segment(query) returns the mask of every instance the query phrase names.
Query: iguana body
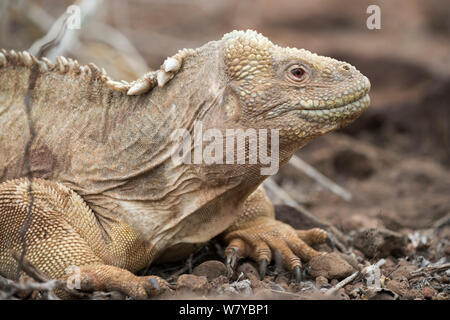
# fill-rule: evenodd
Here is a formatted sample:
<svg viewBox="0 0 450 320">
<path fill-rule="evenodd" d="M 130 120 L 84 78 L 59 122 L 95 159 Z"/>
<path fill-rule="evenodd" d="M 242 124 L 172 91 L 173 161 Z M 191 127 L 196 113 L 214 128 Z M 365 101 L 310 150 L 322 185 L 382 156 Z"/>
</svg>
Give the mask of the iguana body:
<svg viewBox="0 0 450 320">
<path fill-rule="evenodd" d="M 296 233 L 294 229 L 274 219 L 272 206 L 259 186 L 266 177 L 260 174 L 261 164 L 175 164 L 171 157 L 180 144 L 172 135 L 180 127 L 192 132 L 195 121 L 201 121 L 207 127 L 220 129 L 279 129 L 280 143 L 279 161 L 282 165 L 303 145 L 313 138 L 352 122 L 368 105 L 369 81 L 352 66 L 330 58 L 318 56 L 307 51 L 279 47 L 253 31 L 235 32 L 195 50 L 184 50 L 165 63 L 160 71 L 148 74 L 131 85 L 113 82 L 94 66 L 81 67 L 74 61 L 60 58 L 55 66 L 46 61 L 39 61 L 25 53 L 20 54 L 3 52 L 0 56 L 0 273 L 13 279 L 18 265 L 11 253 L 22 250 L 20 231 L 26 219 L 30 201 L 28 163 L 31 168 L 33 201 L 30 226 L 26 234 L 27 251 L 26 258 L 51 277 L 65 278 L 67 266 L 80 266 L 83 274 L 82 290 L 119 290 L 139 299 L 156 292 L 154 279 L 164 288 L 164 281 L 155 277 L 136 277 L 132 273 L 154 262 L 184 255 L 195 245 L 219 235 L 229 244 L 227 252 L 251 257 L 258 261 L 271 261 L 271 250 L 280 250 L 286 267 L 298 271 L 301 263 L 297 256 L 307 260 L 319 254 L 303 242 L 323 241 L 327 236 L 319 230 Z M 27 163 L 27 144 L 30 140 L 31 145 Z"/>
</svg>

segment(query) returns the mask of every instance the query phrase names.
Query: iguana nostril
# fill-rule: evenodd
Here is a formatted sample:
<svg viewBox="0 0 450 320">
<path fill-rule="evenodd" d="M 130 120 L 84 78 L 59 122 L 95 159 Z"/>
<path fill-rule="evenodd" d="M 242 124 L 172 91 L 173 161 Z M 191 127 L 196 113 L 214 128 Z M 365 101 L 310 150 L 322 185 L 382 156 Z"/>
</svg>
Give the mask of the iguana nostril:
<svg viewBox="0 0 450 320">
<path fill-rule="evenodd" d="M 348 71 L 350 70 L 350 66 L 348 64 L 344 64 L 342 67 L 343 70 Z"/>
</svg>

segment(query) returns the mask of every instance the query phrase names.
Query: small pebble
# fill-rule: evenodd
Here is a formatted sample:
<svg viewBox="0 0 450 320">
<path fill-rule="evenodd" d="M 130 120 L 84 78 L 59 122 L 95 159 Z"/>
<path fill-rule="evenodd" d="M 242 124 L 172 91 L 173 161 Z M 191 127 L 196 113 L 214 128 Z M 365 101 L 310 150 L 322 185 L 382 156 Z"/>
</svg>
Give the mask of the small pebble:
<svg viewBox="0 0 450 320">
<path fill-rule="evenodd" d="M 422 289 L 422 295 L 427 299 L 431 299 L 435 294 L 436 293 L 434 289 L 430 287 L 425 287 L 423 288 Z"/>
<path fill-rule="evenodd" d="M 317 276 L 319 277 L 316 277 L 315 281 L 317 286 L 322 287 L 323 287 L 323 286 L 328 284 L 328 279 L 326 277 L 322 276 Z"/>
<path fill-rule="evenodd" d="M 210 260 L 202 263 L 194 268 L 192 273 L 197 276 L 204 276 L 210 281 L 220 276 L 226 276 L 227 274 L 227 269 L 225 265 L 221 262 L 216 260 Z"/>
<path fill-rule="evenodd" d="M 210 289 L 210 285 L 208 282 L 207 278 L 204 276 L 198 276 L 190 274 L 183 274 L 178 277 L 177 284 L 177 291 L 186 291 L 195 293 L 201 295 L 207 294 L 208 293 Z"/>
<path fill-rule="evenodd" d="M 339 280 L 335 279 L 332 279 L 330 283 L 332 287 L 333 286 L 334 286 L 339 283 Z"/>
</svg>

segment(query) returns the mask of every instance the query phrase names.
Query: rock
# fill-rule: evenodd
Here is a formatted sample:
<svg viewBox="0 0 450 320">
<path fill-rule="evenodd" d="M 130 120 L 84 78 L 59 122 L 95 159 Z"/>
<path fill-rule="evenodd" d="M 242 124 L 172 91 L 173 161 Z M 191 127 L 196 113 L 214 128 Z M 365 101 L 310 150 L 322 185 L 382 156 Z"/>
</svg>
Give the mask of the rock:
<svg viewBox="0 0 450 320">
<path fill-rule="evenodd" d="M 229 283 L 228 278 L 225 276 L 222 275 L 212 280 L 211 281 L 210 283 L 212 287 L 216 289 L 224 285 Z"/>
<path fill-rule="evenodd" d="M 338 293 L 338 297 L 342 300 L 350 300 L 350 298 L 346 293 L 345 289 L 344 288 L 340 288 L 342 289 L 339 289 L 337 295 Z"/>
<path fill-rule="evenodd" d="M 362 281 L 361 281 L 351 285 L 346 285 L 344 288 L 346 293 L 351 297 L 356 298 L 360 298 L 362 293 L 367 291 L 365 286 Z"/>
<path fill-rule="evenodd" d="M 336 252 L 341 258 L 347 262 L 356 270 L 360 269 L 359 268 L 359 264 L 355 255 L 350 255 L 338 252 Z"/>
<path fill-rule="evenodd" d="M 195 293 L 199 295 L 203 295 L 208 293 L 211 287 L 206 277 L 204 276 L 198 276 L 191 274 L 183 274 L 178 277 L 177 284 L 177 291 L 186 291 Z"/>
<path fill-rule="evenodd" d="M 237 273 L 240 274 L 240 273 L 244 273 L 245 276 L 248 276 L 250 274 L 251 274 L 259 278 L 259 274 L 257 268 L 251 263 L 247 262 L 242 264 L 237 268 Z"/>
<path fill-rule="evenodd" d="M 317 286 L 321 287 L 327 285 L 328 285 L 328 279 L 322 276 L 318 276 L 320 277 L 316 277 L 315 281 Z"/>
<path fill-rule="evenodd" d="M 385 263 L 380 267 L 383 275 L 387 276 L 391 274 L 397 267 L 396 263 L 390 258 L 386 258 L 385 261 Z"/>
<path fill-rule="evenodd" d="M 405 264 L 405 266 L 401 266 L 399 267 L 391 273 L 390 277 L 394 280 L 399 280 L 405 278 L 409 280 L 412 277 L 411 272 L 418 269 L 417 268 L 417 267 L 413 265 L 406 266 Z"/>
<path fill-rule="evenodd" d="M 265 287 L 263 282 L 259 280 L 259 276 L 253 275 L 255 274 L 248 273 L 246 275 L 248 279 L 251 283 L 252 288 L 260 288 Z"/>
<path fill-rule="evenodd" d="M 331 286 L 334 286 L 339 283 L 339 280 L 335 279 L 332 279 L 330 283 Z"/>
<path fill-rule="evenodd" d="M 312 258 L 309 262 L 310 269 L 309 272 L 311 276 L 316 277 L 322 276 L 328 279 L 342 279 L 352 274 L 355 270 L 348 262 L 341 258 L 338 254 L 334 253 L 326 253 Z"/>
<path fill-rule="evenodd" d="M 384 258 L 390 255 L 397 256 L 404 255 L 407 243 L 407 238 L 399 233 L 384 229 L 371 228 L 357 233 L 356 234 L 353 241 L 353 245 L 362 252 L 369 258 Z"/>
<path fill-rule="evenodd" d="M 428 299 L 432 299 L 433 297 L 436 293 L 436 292 L 433 288 L 429 287 L 423 287 L 421 292 L 424 297 L 424 298 Z"/>
<path fill-rule="evenodd" d="M 225 265 L 221 262 L 216 260 L 210 260 L 204 262 L 197 266 L 193 269 L 192 274 L 196 275 L 197 276 L 204 276 L 210 281 L 220 276 L 226 276 L 227 274 L 227 269 Z"/>
<path fill-rule="evenodd" d="M 423 296 L 419 290 L 415 289 L 411 289 L 408 294 L 408 296 L 411 300 L 412 299 L 422 298 Z"/>
<path fill-rule="evenodd" d="M 408 295 L 409 286 L 408 285 L 406 281 L 403 281 L 391 280 L 386 283 L 386 288 L 397 294 L 402 297 Z"/>
</svg>

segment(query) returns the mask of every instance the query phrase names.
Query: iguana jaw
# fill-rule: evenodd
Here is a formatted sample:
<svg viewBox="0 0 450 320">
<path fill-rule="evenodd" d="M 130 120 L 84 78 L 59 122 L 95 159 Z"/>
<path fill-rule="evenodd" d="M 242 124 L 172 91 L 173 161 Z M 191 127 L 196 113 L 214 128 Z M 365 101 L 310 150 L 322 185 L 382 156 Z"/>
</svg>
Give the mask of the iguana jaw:
<svg viewBox="0 0 450 320">
<path fill-rule="evenodd" d="M 364 96 L 356 100 L 349 103 L 343 105 L 339 105 L 331 108 L 326 105 L 320 105 L 313 109 L 305 109 L 302 105 L 296 106 L 292 112 L 297 114 L 300 117 L 310 122 L 327 123 L 333 123 L 339 121 L 344 121 L 348 119 L 355 119 L 363 112 L 367 109 L 370 103 L 370 98 L 368 94 L 365 94 Z"/>
</svg>

